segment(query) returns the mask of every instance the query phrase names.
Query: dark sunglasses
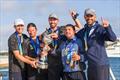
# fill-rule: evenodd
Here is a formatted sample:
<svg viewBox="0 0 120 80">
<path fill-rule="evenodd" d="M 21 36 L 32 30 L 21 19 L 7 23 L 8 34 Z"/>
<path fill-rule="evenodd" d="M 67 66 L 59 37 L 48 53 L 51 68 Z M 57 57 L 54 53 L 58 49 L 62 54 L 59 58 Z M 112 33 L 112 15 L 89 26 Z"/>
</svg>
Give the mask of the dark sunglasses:
<svg viewBox="0 0 120 80">
<path fill-rule="evenodd" d="M 16 25 L 18 26 L 22 26 L 23 27 L 25 25 Z"/>
<path fill-rule="evenodd" d="M 93 17 L 93 15 L 89 14 L 85 16 L 89 17 Z"/>
</svg>

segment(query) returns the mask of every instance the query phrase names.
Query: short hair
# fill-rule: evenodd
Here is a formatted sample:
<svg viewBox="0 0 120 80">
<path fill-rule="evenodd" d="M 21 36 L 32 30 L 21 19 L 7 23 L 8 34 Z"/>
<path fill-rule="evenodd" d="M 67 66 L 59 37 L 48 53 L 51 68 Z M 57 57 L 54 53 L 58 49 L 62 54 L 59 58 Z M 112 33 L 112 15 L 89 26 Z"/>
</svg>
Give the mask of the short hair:
<svg viewBox="0 0 120 80">
<path fill-rule="evenodd" d="M 69 26 L 70 27 L 75 31 L 75 26 L 71 24 L 67 24 L 65 27 L 65 28 Z"/>
<path fill-rule="evenodd" d="M 27 32 L 28 30 L 32 25 L 33 28 L 34 26 L 37 31 L 37 28 L 35 24 L 33 23 L 29 23 L 27 26 Z"/>
</svg>

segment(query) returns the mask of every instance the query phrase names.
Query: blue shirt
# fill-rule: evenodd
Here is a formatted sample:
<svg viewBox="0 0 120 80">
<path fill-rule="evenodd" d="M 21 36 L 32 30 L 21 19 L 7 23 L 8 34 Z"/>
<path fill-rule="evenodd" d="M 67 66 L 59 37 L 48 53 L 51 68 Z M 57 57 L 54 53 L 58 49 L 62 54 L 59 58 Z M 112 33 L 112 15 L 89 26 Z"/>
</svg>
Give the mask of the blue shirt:
<svg viewBox="0 0 120 80">
<path fill-rule="evenodd" d="M 81 54 L 79 54 L 83 52 L 82 51 L 83 47 L 82 49 L 82 44 L 81 40 L 76 37 L 75 36 L 72 40 L 68 40 L 64 41 L 63 42 L 60 47 L 61 51 L 62 51 L 61 54 L 62 62 L 64 69 L 63 71 L 66 72 L 70 72 L 81 71 L 79 64 L 80 61 L 75 61 L 73 62 L 74 66 L 75 67 L 71 67 L 70 65 L 72 60 L 72 55 L 75 53 L 80 55 L 81 56 L 82 55 L 83 58 L 83 55 Z M 81 61 L 83 61 L 82 59 Z"/>
</svg>

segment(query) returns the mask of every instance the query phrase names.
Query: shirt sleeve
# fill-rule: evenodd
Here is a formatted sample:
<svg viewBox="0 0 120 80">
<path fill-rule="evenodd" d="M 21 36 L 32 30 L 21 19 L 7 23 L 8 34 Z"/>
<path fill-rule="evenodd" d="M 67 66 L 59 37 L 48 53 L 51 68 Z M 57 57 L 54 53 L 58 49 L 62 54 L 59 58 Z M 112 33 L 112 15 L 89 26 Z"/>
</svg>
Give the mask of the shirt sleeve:
<svg viewBox="0 0 120 80">
<path fill-rule="evenodd" d="M 16 39 L 14 38 L 10 38 L 8 41 L 9 50 L 11 51 L 18 50 L 20 50 L 18 48 L 18 44 Z"/>
<path fill-rule="evenodd" d="M 30 44 L 29 40 L 27 39 L 26 39 L 23 44 L 23 52 L 24 56 L 27 55 L 28 55 Z"/>
</svg>

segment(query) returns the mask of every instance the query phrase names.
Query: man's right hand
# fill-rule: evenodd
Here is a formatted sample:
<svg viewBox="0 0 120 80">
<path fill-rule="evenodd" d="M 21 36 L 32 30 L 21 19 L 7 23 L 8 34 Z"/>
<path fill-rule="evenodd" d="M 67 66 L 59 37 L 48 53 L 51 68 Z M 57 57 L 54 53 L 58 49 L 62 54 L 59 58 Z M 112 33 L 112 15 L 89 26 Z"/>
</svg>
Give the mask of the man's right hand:
<svg viewBox="0 0 120 80">
<path fill-rule="evenodd" d="M 76 53 L 75 52 L 72 56 L 72 60 L 75 61 L 76 61 L 80 60 L 80 56 Z"/>
<path fill-rule="evenodd" d="M 70 15 L 71 15 L 73 19 L 74 17 L 77 13 L 74 11 L 70 11 Z"/>
<path fill-rule="evenodd" d="M 71 13 L 70 14 L 74 21 L 75 20 L 76 20 L 79 14 L 73 10 L 69 12 Z"/>
<path fill-rule="evenodd" d="M 54 39 L 58 39 L 58 34 L 56 33 L 51 33 L 51 38 Z"/>
</svg>

